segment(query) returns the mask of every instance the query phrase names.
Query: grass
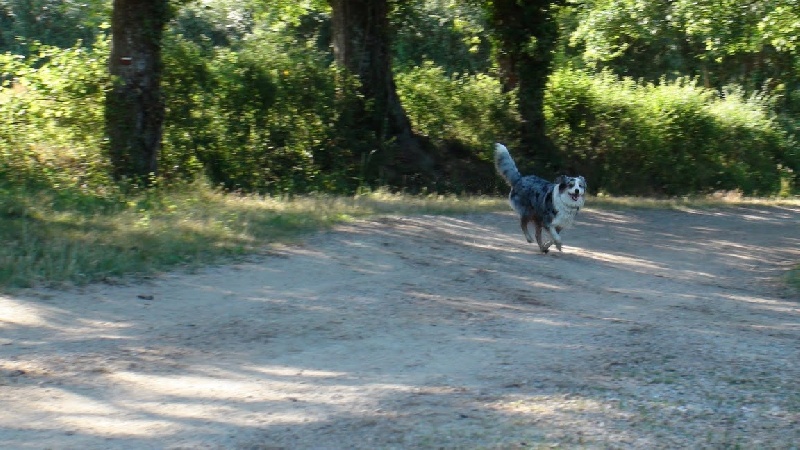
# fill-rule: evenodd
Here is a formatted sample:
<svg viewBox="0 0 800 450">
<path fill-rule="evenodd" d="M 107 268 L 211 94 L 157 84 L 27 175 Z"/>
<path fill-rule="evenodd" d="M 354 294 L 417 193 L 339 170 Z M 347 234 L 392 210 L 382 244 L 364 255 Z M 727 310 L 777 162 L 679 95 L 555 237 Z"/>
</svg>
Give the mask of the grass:
<svg viewBox="0 0 800 450">
<path fill-rule="evenodd" d="M 285 198 L 246 196 L 225 193 L 200 183 L 177 188 L 159 188 L 135 196 L 102 198 L 95 195 L 0 187 L 0 238 L 4 244 L 0 249 L 0 292 L 23 287 L 73 285 L 114 279 L 133 274 L 146 275 L 176 267 L 195 267 L 227 261 L 268 250 L 271 243 L 296 241 L 305 234 L 351 220 L 379 215 L 456 214 L 508 211 L 505 198 L 480 196 L 414 196 L 381 191 L 349 197 L 320 195 Z M 800 206 L 800 200 L 717 199 L 711 198 L 668 200 L 602 197 L 590 199 L 590 207 L 603 209 L 704 207 L 749 204 L 787 204 Z M 790 281 L 800 288 L 800 267 L 791 276 Z"/>
<path fill-rule="evenodd" d="M 267 250 L 270 243 L 292 241 L 307 233 L 355 219 L 384 214 L 457 214 L 498 210 L 505 201 L 494 197 L 414 196 L 378 192 L 351 197 L 322 195 L 288 198 L 273 198 L 227 194 L 199 183 L 175 189 L 158 189 L 132 197 L 107 199 L 48 191 L 27 192 L 20 189 L 0 189 L 0 237 L 5 245 L 0 248 L 0 291 L 23 287 L 81 284 L 111 279 L 132 274 L 147 274 L 178 266 L 190 267 L 211 264 Z"/>
<path fill-rule="evenodd" d="M 737 206 L 791 206 L 800 207 L 800 197 L 775 197 L 771 198 L 761 197 L 745 197 L 735 192 L 713 194 L 660 199 L 656 198 L 630 197 L 616 197 L 604 195 L 600 195 L 591 199 L 586 206 L 603 209 L 638 209 L 642 208 L 661 209 L 712 208 L 716 207 Z"/>
</svg>

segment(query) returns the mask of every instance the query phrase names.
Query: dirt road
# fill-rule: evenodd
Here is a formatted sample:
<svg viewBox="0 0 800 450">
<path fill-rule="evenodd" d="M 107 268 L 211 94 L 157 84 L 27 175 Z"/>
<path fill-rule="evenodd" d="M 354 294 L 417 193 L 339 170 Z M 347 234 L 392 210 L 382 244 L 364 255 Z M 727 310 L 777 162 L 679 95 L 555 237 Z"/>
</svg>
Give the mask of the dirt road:
<svg viewBox="0 0 800 450">
<path fill-rule="evenodd" d="M 787 448 L 800 442 L 800 298 L 781 283 L 781 277 L 800 257 L 800 208 L 747 207 L 696 211 L 641 210 L 587 212 L 579 216 L 577 227 L 564 233 L 564 253 L 539 254 L 524 240 L 512 213 L 451 217 L 392 217 L 346 225 L 246 263 L 187 274 L 170 274 L 121 286 L 93 286 L 70 292 L 44 292 L 0 299 L 0 448 L 169 449 L 537 448 L 559 444 L 566 447 L 615 448 Z"/>
</svg>

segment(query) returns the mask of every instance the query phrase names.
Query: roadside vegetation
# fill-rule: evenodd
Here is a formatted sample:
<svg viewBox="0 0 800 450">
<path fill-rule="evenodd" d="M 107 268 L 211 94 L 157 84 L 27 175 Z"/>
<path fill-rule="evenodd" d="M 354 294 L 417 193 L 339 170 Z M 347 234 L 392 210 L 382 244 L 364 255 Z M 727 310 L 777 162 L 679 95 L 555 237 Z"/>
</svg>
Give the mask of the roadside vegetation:
<svg viewBox="0 0 800 450">
<path fill-rule="evenodd" d="M 0 290 L 38 286 L 70 286 L 102 281 L 113 282 L 123 277 L 149 275 L 173 268 L 190 269 L 206 265 L 229 262 L 270 251 L 272 245 L 297 242 L 305 235 L 353 220 L 385 215 L 464 214 L 509 211 L 506 199 L 501 196 L 422 194 L 404 194 L 380 190 L 350 195 L 311 194 L 298 196 L 262 196 L 254 194 L 231 193 L 203 182 L 166 186 L 155 186 L 141 192 L 124 194 L 118 192 L 101 197 L 79 192 L 22 189 L 6 186 L 0 189 L 0 240 L 5 243 L 0 248 Z M 800 199 L 758 198 L 700 196 L 668 199 L 600 196 L 589 198 L 588 208 L 613 209 L 636 208 L 704 208 L 743 205 L 784 205 L 800 207 Z M 800 269 L 791 275 L 792 282 L 798 284 L 800 273 Z"/>
<path fill-rule="evenodd" d="M 217 261 L 264 250 L 264 246 L 344 221 L 379 214 L 458 213 L 505 210 L 505 184 L 494 174 L 491 143 L 502 141 L 518 153 L 521 169 L 549 177 L 555 170 L 586 175 L 592 195 L 591 207 L 672 207 L 760 202 L 798 204 L 800 163 L 800 108 L 797 33 L 787 1 L 757 2 L 748 11 L 711 2 L 696 11 L 683 1 L 650 7 L 640 2 L 571 2 L 553 9 L 559 37 L 542 107 L 552 150 L 525 149 L 521 103 L 530 102 L 506 76 L 498 50 L 500 31 L 487 21 L 486 6 L 500 3 L 427 0 L 394 3 L 388 18 L 394 28 L 391 43 L 397 96 L 432 161 L 430 173 L 403 173 L 393 140 L 383 141 L 364 127 L 364 103 L 355 78 L 332 63 L 330 2 L 177 2 L 162 39 L 164 120 L 158 175 L 147 181 L 113 180 L 106 123 L 106 95 L 115 84 L 108 72 L 110 4 L 93 0 L 79 7 L 65 2 L 8 0 L 0 3 L 0 277 L 0 288 L 95 281 Z M 742 13 L 742 29 L 716 29 L 706 15 L 726 17 Z M 736 193 L 715 199 L 714 192 Z"/>
<path fill-rule="evenodd" d="M 137 194 L 116 194 L 100 198 L 78 193 L 8 188 L 0 188 L 0 240 L 5 243 L 0 248 L 0 289 L 48 285 L 52 286 L 82 284 L 99 281 L 111 281 L 126 275 L 145 275 L 176 267 L 189 268 L 218 263 L 268 251 L 271 244 L 293 242 L 302 235 L 355 219 L 384 214 L 458 214 L 499 210 L 506 202 L 498 197 L 441 195 L 407 195 L 378 191 L 351 196 L 313 195 L 276 197 L 231 193 L 200 182 L 166 187 L 153 187 Z"/>
</svg>

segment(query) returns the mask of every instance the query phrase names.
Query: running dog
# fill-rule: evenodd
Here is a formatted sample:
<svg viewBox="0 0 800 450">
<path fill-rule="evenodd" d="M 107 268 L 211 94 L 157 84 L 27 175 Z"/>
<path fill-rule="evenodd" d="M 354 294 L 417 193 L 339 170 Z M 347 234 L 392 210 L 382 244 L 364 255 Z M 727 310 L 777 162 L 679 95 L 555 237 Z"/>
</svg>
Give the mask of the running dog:
<svg viewBox="0 0 800 450">
<path fill-rule="evenodd" d="M 521 228 L 528 242 L 532 244 L 533 240 L 528 229 L 528 223 L 532 222 L 535 227 L 535 239 L 542 253 L 548 253 L 550 247 L 554 242 L 557 249 L 562 252 L 562 242 L 560 234 L 562 230 L 573 226 L 577 212 L 585 203 L 586 182 L 583 176 L 574 177 L 560 176 L 552 183 L 535 175 L 522 176 L 504 144 L 495 143 L 494 160 L 497 171 L 511 187 L 509 198 L 510 205 L 519 214 Z M 542 229 L 547 231 L 553 240 L 544 243 L 542 240 Z"/>
</svg>

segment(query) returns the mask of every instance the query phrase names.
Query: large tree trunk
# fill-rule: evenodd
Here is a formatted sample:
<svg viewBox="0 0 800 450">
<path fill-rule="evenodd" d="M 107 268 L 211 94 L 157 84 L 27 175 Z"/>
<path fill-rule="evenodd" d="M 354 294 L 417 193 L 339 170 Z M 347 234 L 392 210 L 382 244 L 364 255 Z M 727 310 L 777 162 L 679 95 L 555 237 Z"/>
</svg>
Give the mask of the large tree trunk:
<svg viewBox="0 0 800 450">
<path fill-rule="evenodd" d="M 109 72 L 115 80 L 113 88 L 108 92 L 106 99 L 106 129 L 109 140 L 109 154 L 115 179 L 129 179 L 147 181 L 150 176 L 157 173 L 157 162 L 161 143 L 164 115 L 164 106 L 160 87 L 162 70 L 161 53 L 161 40 L 163 29 L 169 17 L 168 0 L 114 0 L 112 20 L 112 46 L 109 64 Z"/>
<path fill-rule="evenodd" d="M 388 18 L 389 8 L 387 0 L 329 0 L 333 11 L 333 43 L 335 62 L 357 77 L 360 83 L 363 100 L 357 115 L 361 117 L 361 123 L 382 143 L 392 140 L 392 154 L 378 158 L 383 164 L 384 175 L 394 179 L 433 171 L 433 160 L 426 150 L 426 143 L 414 134 L 410 121 L 399 99 L 391 70 L 390 31 Z"/>
<path fill-rule="evenodd" d="M 544 95 L 554 56 L 558 35 L 558 28 L 553 16 L 552 7 L 558 1 L 532 0 L 521 2 L 517 0 L 495 0 L 488 8 L 489 17 L 498 46 L 498 62 L 505 89 L 518 88 L 519 104 L 519 112 L 522 119 L 522 126 L 520 130 L 522 161 L 537 162 L 537 172 L 543 175 L 551 175 L 562 168 L 555 146 L 546 133 L 544 110 Z"/>
</svg>

